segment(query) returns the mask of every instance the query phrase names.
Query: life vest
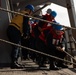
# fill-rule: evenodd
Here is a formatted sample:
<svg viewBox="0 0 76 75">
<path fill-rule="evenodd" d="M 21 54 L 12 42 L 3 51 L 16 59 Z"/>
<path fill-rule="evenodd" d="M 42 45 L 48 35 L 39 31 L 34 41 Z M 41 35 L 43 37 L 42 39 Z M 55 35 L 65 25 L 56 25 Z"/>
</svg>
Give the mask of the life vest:
<svg viewBox="0 0 76 75">
<path fill-rule="evenodd" d="M 46 37 L 44 33 L 42 34 L 40 34 L 39 37 L 46 45 Z M 52 31 L 52 26 L 47 26 L 49 27 L 43 28 L 43 33 L 46 29 L 46 31 L 50 31 L 50 28 Z M 48 32 L 47 33 L 48 35 Z"/>
<path fill-rule="evenodd" d="M 52 15 L 47 14 L 45 15 L 43 15 L 43 19 L 47 20 L 48 21 L 52 21 L 51 16 Z M 46 28 L 48 24 L 46 21 L 43 26 L 42 27 L 42 28 Z"/>
<path fill-rule="evenodd" d="M 31 36 L 35 38 L 34 28 L 36 27 L 36 23 L 34 23 L 30 26 L 32 26 L 32 29 Z"/>
<path fill-rule="evenodd" d="M 65 32 L 61 31 L 60 35 L 57 35 L 54 30 L 55 29 L 50 29 L 49 35 L 50 34 L 52 34 L 53 38 L 60 39 L 61 39 L 64 33 Z"/>
<path fill-rule="evenodd" d="M 48 27 L 43 29 L 43 32 L 46 30 L 48 30 L 47 34 L 47 36 L 43 33 L 43 34 L 40 34 L 39 37 L 46 45 L 47 41 L 46 43 L 46 37 L 48 36 L 48 35 L 52 35 L 53 39 L 52 42 L 53 40 L 53 44 L 55 44 L 59 42 L 60 41 L 62 41 L 62 39 L 64 32 L 63 31 L 59 34 L 61 35 L 58 35 L 55 33 L 53 28 L 51 27 L 53 26 L 48 26 Z"/>
<path fill-rule="evenodd" d="M 11 21 L 10 25 L 14 26 L 15 27 L 22 33 L 22 32 L 23 28 L 22 30 L 23 24 L 23 16 L 21 15 L 16 15 Z M 27 14 L 29 13 L 25 11 L 21 11 L 22 12 L 20 13 Z"/>
<path fill-rule="evenodd" d="M 60 34 L 61 35 L 57 35 L 54 30 L 50 30 L 49 35 L 51 34 L 53 39 L 52 40 L 52 44 L 57 45 L 58 45 L 60 41 L 61 44 L 63 36 L 64 32 L 62 30 Z"/>
</svg>

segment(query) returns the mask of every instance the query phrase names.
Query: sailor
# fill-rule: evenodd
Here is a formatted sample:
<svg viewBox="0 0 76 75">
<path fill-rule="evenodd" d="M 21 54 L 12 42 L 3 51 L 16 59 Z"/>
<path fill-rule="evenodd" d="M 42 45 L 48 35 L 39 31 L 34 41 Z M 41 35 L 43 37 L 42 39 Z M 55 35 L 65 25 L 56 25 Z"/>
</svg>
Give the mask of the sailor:
<svg viewBox="0 0 76 75">
<path fill-rule="evenodd" d="M 29 37 L 30 31 L 30 27 L 28 23 L 29 21 L 29 17 L 20 15 L 19 14 L 14 17 L 12 19 L 7 29 L 7 35 L 10 41 L 14 43 L 19 44 L 21 43 L 21 37 L 22 35 L 25 39 Z M 12 46 L 11 57 L 11 68 L 20 68 L 20 66 L 17 66 L 18 57 L 19 57 L 20 48 L 16 46 Z M 26 5 L 24 10 L 19 13 L 22 13 L 26 15 L 32 15 L 32 14 L 34 11 L 34 6 L 30 4 L 31 5 Z"/>
<path fill-rule="evenodd" d="M 50 54 L 51 55 L 58 57 L 62 59 L 64 59 L 66 55 L 65 51 L 64 53 L 65 48 L 65 44 L 64 41 L 65 43 L 64 39 L 65 39 L 63 35 L 64 35 L 64 32 L 62 31 L 63 29 L 63 27 L 58 25 L 52 25 L 53 29 L 52 28 L 47 36 L 47 41 L 46 39 L 48 48 L 49 51 L 48 51 Z M 50 60 L 50 69 L 57 69 L 58 67 L 67 68 L 67 67 L 64 63 L 64 62 L 60 60 L 54 61 L 57 60 L 52 58 L 48 60 Z"/>
<path fill-rule="evenodd" d="M 31 24 L 31 28 L 30 41 L 30 48 L 35 49 L 36 51 L 35 43 L 37 38 L 36 35 L 37 34 L 34 30 L 38 23 L 38 20 L 34 20 L 33 24 Z M 32 52 L 30 50 L 30 56 L 33 61 L 36 60 L 36 54 L 38 53 Z M 35 33 L 36 33 L 36 34 L 35 35 Z"/>
<path fill-rule="evenodd" d="M 57 15 L 56 11 L 52 11 L 50 12 L 52 13 L 43 15 L 42 19 L 52 22 L 55 21 L 55 18 Z M 42 29 L 47 27 L 48 26 L 52 25 L 51 24 L 47 22 L 41 21 L 39 21 L 38 28 L 39 32 L 42 33 Z"/>
<path fill-rule="evenodd" d="M 66 55 L 64 51 L 65 49 L 65 45 L 64 44 L 66 43 L 63 43 L 64 39 L 63 34 L 64 36 L 64 34 L 63 30 L 62 32 L 63 28 L 62 26 L 55 25 L 55 24 L 51 26 L 47 26 L 49 27 L 43 29 L 43 34 L 41 34 L 39 35 L 39 39 L 37 40 L 36 45 L 37 50 L 51 55 L 58 57 L 62 59 L 64 59 Z M 50 69 L 54 70 L 58 70 L 58 67 L 67 68 L 67 66 L 63 64 L 63 61 L 56 60 L 58 61 L 55 60 L 57 59 L 47 57 L 47 56 L 40 54 L 39 55 L 40 57 L 41 55 L 40 59 L 42 57 L 42 61 L 41 59 L 39 60 L 40 62 L 39 61 L 39 66 L 46 66 L 44 65 L 46 57 L 49 58 L 50 64 Z"/>
<path fill-rule="evenodd" d="M 43 32 L 42 30 L 45 28 L 48 28 L 46 27 L 51 25 L 51 24 L 43 21 L 39 21 L 37 25 L 34 26 L 33 30 L 33 34 L 32 34 L 34 38 L 33 37 L 34 43 L 34 48 L 36 49 L 35 45 L 36 46 L 35 42 L 38 38 L 39 40 L 39 35 L 44 33 Z M 56 18 L 57 14 L 55 11 L 51 11 L 51 13 L 50 14 L 46 14 L 42 16 L 42 19 L 44 20 L 51 21 L 49 22 L 55 21 L 55 16 Z M 39 61 L 38 57 L 37 60 Z M 37 54 L 36 54 L 37 56 L 39 55 Z"/>
</svg>

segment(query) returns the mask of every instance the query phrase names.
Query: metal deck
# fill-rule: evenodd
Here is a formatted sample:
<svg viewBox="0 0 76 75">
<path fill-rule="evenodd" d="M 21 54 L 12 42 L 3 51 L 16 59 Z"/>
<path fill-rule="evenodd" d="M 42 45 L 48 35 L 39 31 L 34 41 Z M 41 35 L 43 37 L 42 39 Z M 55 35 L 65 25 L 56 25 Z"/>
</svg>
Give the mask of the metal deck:
<svg viewBox="0 0 76 75">
<path fill-rule="evenodd" d="M 23 61 L 22 63 L 25 64 L 25 68 L 22 69 L 12 69 L 10 67 L 7 67 L 7 68 L 2 68 L 0 69 L 0 75 L 76 75 L 76 68 L 73 68 L 69 66 L 69 68 L 66 68 L 66 69 L 60 69 L 60 70 L 49 70 L 48 67 L 47 68 L 41 68 L 41 69 L 38 69 L 38 65 L 33 62 L 32 62 L 32 60 Z M 48 66 L 48 65 L 47 66 Z"/>
</svg>

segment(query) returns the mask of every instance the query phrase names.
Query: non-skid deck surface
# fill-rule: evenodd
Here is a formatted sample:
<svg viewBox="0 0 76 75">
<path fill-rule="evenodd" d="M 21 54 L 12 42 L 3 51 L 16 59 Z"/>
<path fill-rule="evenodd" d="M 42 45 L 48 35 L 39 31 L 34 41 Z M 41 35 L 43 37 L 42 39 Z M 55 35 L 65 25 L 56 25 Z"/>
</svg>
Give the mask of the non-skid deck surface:
<svg viewBox="0 0 76 75">
<path fill-rule="evenodd" d="M 47 66 L 47 68 L 41 68 L 39 69 L 37 64 L 36 64 L 30 60 L 31 61 L 26 60 L 28 61 L 24 61 L 21 63 L 25 64 L 25 68 L 21 69 L 12 69 L 8 67 L 6 68 L 1 68 L 0 71 L 0 75 L 76 75 L 76 69 L 74 68 L 70 68 L 70 67 L 65 69 L 55 70 L 49 70 Z"/>
</svg>

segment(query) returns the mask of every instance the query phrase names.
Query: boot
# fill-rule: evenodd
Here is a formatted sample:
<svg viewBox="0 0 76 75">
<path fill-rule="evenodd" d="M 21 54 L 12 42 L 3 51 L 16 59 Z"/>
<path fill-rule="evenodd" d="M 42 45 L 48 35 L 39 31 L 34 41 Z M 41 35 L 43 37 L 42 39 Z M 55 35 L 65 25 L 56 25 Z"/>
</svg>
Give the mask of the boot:
<svg viewBox="0 0 76 75">
<path fill-rule="evenodd" d="M 68 68 L 67 64 L 66 66 L 62 61 L 59 61 L 56 65 L 59 67 L 64 68 Z"/>
<path fill-rule="evenodd" d="M 20 64 L 17 64 L 19 63 L 15 61 L 15 62 L 11 64 L 11 69 L 22 69 L 24 67 Z"/>
<path fill-rule="evenodd" d="M 53 70 L 59 70 L 59 67 L 56 66 L 55 62 L 51 61 L 50 64 L 50 68 L 48 69 Z"/>
<path fill-rule="evenodd" d="M 45 65 L 45 61 L 43 57 L 42 58 L 41 57 L 39 61 L 38 59 L 38 63 L 39 67 L 48 67 Z"/>
</svg>

